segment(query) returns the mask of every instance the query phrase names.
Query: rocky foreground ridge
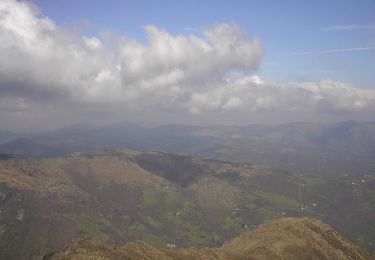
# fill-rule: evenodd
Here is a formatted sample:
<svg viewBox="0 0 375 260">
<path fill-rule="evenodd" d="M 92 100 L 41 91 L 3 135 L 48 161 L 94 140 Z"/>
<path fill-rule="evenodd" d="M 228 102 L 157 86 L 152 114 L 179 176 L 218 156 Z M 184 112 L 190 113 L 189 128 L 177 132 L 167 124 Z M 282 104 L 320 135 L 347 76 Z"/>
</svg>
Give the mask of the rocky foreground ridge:
<svg viewBox="0 0 375 260">
<path fill-rule="evenodd" d="M 332 228 L 328 225 L 318 220 L 304 217 L 306 218 L 282 218 L 260 226 L 253 231 L 246 232 L 221 246 L 214 248 L 157 248 L 147 245 L 142 242 L 131 242 L 119 247 L 117 246 L 109 246 L 97 241 L 82 240 L 74 243 L 63 251 L 49 254 L 44 257 L 45 260 L 80 259 L 190 259 L 375 259 L 375 255 L 366 252 L 346 240 Z"/>
</svg>

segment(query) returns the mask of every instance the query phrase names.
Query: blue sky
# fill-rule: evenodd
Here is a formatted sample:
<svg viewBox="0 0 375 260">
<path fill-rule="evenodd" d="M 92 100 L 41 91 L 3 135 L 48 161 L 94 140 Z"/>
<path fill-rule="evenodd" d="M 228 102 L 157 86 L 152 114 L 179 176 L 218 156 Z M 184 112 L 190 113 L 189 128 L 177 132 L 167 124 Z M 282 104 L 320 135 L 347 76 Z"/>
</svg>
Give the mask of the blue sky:
<svg viewBox="0 0 375 260">
<path fill-rule="evenodd" d="M 100 31 L 109 29 L 144 41 L 146 35 L 143 30 L 143 26 L 150 24 L 164 28 L 172 34 L 179 34 L 200 33 L 194 29 L 205 28 L 221 22 L 233 22 L 238 24 L 252 35 L 261 38 L 264 54 L 259 71 L 261 76 L 269 81 L 282 82 L 300 82 L 330 79 L 348 83 L 355 87 L 368 88 L 375 88 L 375 49 L 326 53 L 319 53 L 320 51 L 335 50 L 343 50 L 367 47 L 375 47 L 375 1 L 368 0 L 334 1 L 273 1 L 269 0 L 237 1 L 129 1 L 110 0 L 104 1 L 78 1 L 68 0 L 60 1 L 34 0 L 33 2 L 40 8 L 43 14 L 54 20 L 58 24 L 65 27 L 84 26 L 89 33 L 94 34 Z"/>
</svg>

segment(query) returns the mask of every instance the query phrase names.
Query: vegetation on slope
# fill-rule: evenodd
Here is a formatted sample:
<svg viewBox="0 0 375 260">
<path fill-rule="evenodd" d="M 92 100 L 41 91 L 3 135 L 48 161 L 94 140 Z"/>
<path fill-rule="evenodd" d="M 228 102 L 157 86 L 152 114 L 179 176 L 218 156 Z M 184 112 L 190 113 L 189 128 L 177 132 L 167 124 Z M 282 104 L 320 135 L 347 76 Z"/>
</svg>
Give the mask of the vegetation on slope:
<svg viewBox="0 0 375 260">
<path fill-rule="evenodd" d="M 158 248 L 164 248 L 169 244 L 174 244 L 180 247 L 203 246 L 216 247 L 242 233 L 255 228 L 266 221 L 285 216 L 290 217 L 311 216 L 321 218 L 355 242 L 368 249 L 374 249 L 374 208 L 372 204 L 374 179 L 368 176 L 363 180 L 350 176 L 339 178 L 332 178 L 308 176 L 299 177 L 284 171 L 242 163 L 235 163 L 154 152 L 139 152 L 126 150 L 110 152 L 98 156 L 77 154 L 66 157 L 43 159 L 14 158 L 0 161 L 0 259 L 22 259 L 37 258 L 49 252 L 60 250 L 76 239 L 95 239 L 110 244 L 120 244 L 140 240 Z M 181 165 L 186 169 L 182 174 Z"/>
<path fill-rule="evenodd" d="M 345 240 L 332 228 L 320 221 L 308 218 L 283 218 L 261 226 L 255 230 L 247 232 L 217 248 L 178 248 L 174 249 L 156 248 L 147 245 L 141 242 L 133 242 L 120 247 L 108 247 L 99 242 L 87 241 L 80 241 L 67 248 L 63 252 L 53 253 L 45 256 L 44 260 L 81 259 L 190 259 L 324 259 L 373 259 L 375 256 L 363 251 L 358 247 Z"/>
</svg>

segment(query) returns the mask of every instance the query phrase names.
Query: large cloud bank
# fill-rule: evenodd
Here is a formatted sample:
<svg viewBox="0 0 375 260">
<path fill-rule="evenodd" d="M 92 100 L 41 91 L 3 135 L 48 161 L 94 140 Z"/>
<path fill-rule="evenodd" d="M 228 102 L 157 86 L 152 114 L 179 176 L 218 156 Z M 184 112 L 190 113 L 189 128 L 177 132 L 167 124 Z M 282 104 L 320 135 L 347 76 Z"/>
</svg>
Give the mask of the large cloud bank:
<svg viewBox="0 0 375 260">
<path fill-rule="evenodd" d="M 236 24 L 217 24 L 204 30 L 198 35 L 172 35 L 163 29 L 150 25 L 144 27 L 147 38 L 146 43 L 125 36 L 107 37 L 90 37 L 59 26 L 55 22 L 39 13 L 35 7 L 27 3 L 13 0 L 1 0 L 0 7 L 0 115 L 5 121 L 11 118 L 38 118 L 42 120 L 48 120 L 57 115 L 52 113 L 53 107 L 64 108 L 67 114 L 70 110 L 84 114 L 88 111 L 106 110 L 116 113 L 116 119 L 127 119 L 128 114 L 137 114 L 140 118 L 150 111 L 189 117 L 218 118 L 220 114 L 245 114 L 278 113 L 280 117 L 297 111 L 301 116 L 303 111 L 310 114 L 335 115 L 345 113 L 369 113 L 375 110 L 374 92 L 364 92 L 344 84 L 328 80 L 319 82 L 285 86 L 263 82 L 256 74 L 262 58 L 261 40 L 251 37 Z M 99 113 L 91 113 L 99 117 Z"/>
</svg>

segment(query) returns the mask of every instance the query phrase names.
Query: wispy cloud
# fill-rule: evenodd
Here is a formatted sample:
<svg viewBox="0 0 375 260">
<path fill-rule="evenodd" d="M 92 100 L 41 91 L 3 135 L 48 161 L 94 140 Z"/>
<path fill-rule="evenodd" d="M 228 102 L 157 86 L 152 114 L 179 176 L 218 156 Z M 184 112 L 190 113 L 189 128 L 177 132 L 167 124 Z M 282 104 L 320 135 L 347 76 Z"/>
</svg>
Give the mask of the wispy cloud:
<svg viewBox="0 0 375 260">
<path fill-rule="evenodd" d="M 184 29 L 187 31 L 197 32 L 201 32 L 202 31 L 198 28 L 192 27 L 185 27 Z"/>
<path fill-rule="evenodd" d="M 327 54 L 344 53 L 353 52 L 368 51 L 375 50 L 375 46 L 370 46 L 366 47 L 358 47 L 354 48 L 338 49 L 325 50 L 315 51 L 299 52 L 295 52 L 289 54 L 291 55 L 306 55 L 323 54 Z"/>
<path fill-rule="evenodd" d="M 363 30 L 368 30 L 375 29 L 375 24 L 363 25 L 355 25 L 351 24 L 353 25 L 340 25 L 327 27 L 322 29 L 324 31 L 346 31 Z"/>
</svg>

